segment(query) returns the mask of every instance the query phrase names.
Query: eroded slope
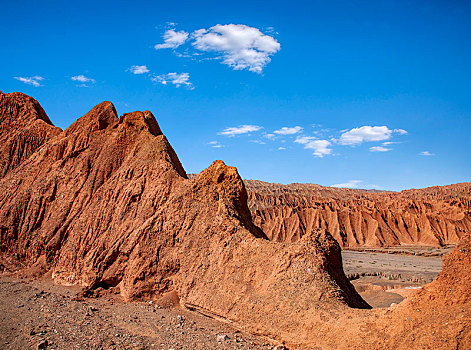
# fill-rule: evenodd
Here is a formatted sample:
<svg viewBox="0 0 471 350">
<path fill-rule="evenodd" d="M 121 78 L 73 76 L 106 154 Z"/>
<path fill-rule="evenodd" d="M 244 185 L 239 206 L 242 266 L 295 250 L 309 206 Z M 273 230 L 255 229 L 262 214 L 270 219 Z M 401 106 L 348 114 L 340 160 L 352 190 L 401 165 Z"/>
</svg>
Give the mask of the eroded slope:
<svg viewBox="0 0 471 350">
<path fill-rule="evenodd" d="M 419 190 L 409 190 L 398 193 L 390 192 L 375 192 L 360 190 L 329 188 L 311 184 L 294 184 L 286 185 L 265 183 L 260 181 L 245 180 L 249 196 L 249 205 L 254 221 L 266 234 L 271 240 L 292 242 L 297 240 L 307 232 L 317 229 L 324 229 L 329 231 L 342 247 L 379 247 L 406 244 L 440 246 L 457 243 L 461 237 L 471 232 L 471 184 L 467 183 Z"/>
</svg>

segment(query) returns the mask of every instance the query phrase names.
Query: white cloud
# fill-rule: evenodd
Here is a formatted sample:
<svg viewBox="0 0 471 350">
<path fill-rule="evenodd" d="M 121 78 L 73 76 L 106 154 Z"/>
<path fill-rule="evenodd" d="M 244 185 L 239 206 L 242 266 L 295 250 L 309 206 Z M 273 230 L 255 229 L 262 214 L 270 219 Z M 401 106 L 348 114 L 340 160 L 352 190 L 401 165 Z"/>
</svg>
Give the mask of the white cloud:
<svg viewBox="0 0 471 350">
<path fill-rule="evenodd" d="M 424 152 L 420 152 L 419 155 L 424 156 L 432 156 L 436 155 L 428 151 L 422 151 Z"/>
<path fill-rule="evenodd" d="M 294 126 L 296 127 L 282 127 L 281 129 L 277 130 L 274 131 L 275 134 L 282 135 L 292 135 L 300 132 L 304 129 L 303 128 L 299 126 Z"/>
<path fill-rule="evenodd" d="M 404 135 L 409 133 L 405 130 L 403 129 L 394 129 L 393 131 L 394 133 L 398 133 L 400 135 Z"/>
<path fill-rule="evenodd" d="M 159 75 L 154 75 L 151 79 L 152 81 L 165 85 L 169 84 L 167 83 L 173 84 L 177 87 L 184 86 L 189 87 L 187 88 L 193 89 L 193 85 L 192 84 L 189 80 L 190 76 L 189 73 L 178 73 L 172 72 L 174 73 L 170 73 Z"/>
<path fill-rule="evenodd" d="M 231 67 L 235 70 L 240 70 L 247 69 L 252 72 L 261 73 L 264 67 L 271 61 L 270 57 L 280 50 L 280 45 L 277 40 L 270 36 L 263 34 L 259 29 L 240 24 L 234 24 L 222 25 L 218 24 L 208 29 L 200 29 L 193 32 L 192 36 L 194 39 L 193 46 L 199 50 L 209 52 L 217 52 L 222 54 L 222 63 Z"/>
<path fill-rule="evenodd" d="M 79 75 L 77 76 L 73 76 L 72 75 L 71 80 L 76 81 L 83 83 L 92 82 L 90 83 L 95 83 L 95 80 L 91 78 L 89 78 L 83 75 Z"/>
<path fill-rule="evenodd" d="M 331 144 L 331 142 L 327 140 L 320 140 L 310 136 L 298 136 L 294 142 L 301 144 L 303 144 L 305 149 L 312 149 L 314 150 L 313 154 L 318 157 L 322 157 L 331 153 L 332 149 L 328 148 Z"/>
<path fill-rule="evenodd" d="M 250 142 L 262 145 L 266 144 L 266 143 L 260 140 L 250 140 Z"/>
<path fill-rule="evenodd" d="M 209 144 L 207 145 L 209 145 L 214 148 L 221 148 L 224 146 L 222 145 L 217 141 L 211 141 L 207 143 Z"/>
<path fill-rule="evenodd" d="M 358 185 L 363 181 L 359 180 L 349 180 L 348 182 L 344 183 L 336 184 L 331 186 L 331 187 L 344 188 L 358 188 Z"/>
<path fill-rule="evenodd" d="M 31 77 L 14 77 L 14 79 L 18 80 L 26 84 L 32 85 L 36 87 L 40 86 L 40 81 L 44 80 L 44 78 L 40 76 L 35 76 Z"/>
<path fill-rule="evenodd" d="M 385 126 L 363 126 L 361 127 L 352 129 L 341 134 L 339 141 L 340 144 L 345 145 L 355 145 L 359 144 L 363 142 L 372 141 L 382 141 L 391 138 L 392 130 Z"/>
<path fill-rule="evenodd" d="M 154 47 L 157 51 L 159 49 L 172 48 L 176 48 L 185 43 L 188 38 L 189 35 L 190 34 L 184 31 L 178 31 L 178 32 L 172 29 L 166 31 L 163 35 L 164 43 L 155 45 Z"/>
<path fill-rule="evenodd" d="M 370 152 L 385 152 L 393 150 L 390 148 L 388 148 L 380 146 L 369 147 Z"/>
<path fill-rule="evenodd" d="M 262 136 L 270 140 L 274 140 L 276 137 L 276 135 L 271 133 L 267 134 L 265 134 Z"/>
<path fill-rule="evenodd" d="M 237 127 L 229 127 L 223 130 L 222 132 L 218 133 L 219 135 L 232 136 L 254 132 L 261 130 L 263 127 L 255 125 L 241 125 Z"/>
<path fill-rule="evenodd" d="M 148 73 L 149 71 L 148 67 L 145 65 L 134 65 L 129 68 L 130 72 L 137 75 L 140 74 Z"/>
<path fill-rule="evenodd" d="M 286 150 L 286 148 L 284 147 L 278 147 L 278 150 Z"/>
</svg>

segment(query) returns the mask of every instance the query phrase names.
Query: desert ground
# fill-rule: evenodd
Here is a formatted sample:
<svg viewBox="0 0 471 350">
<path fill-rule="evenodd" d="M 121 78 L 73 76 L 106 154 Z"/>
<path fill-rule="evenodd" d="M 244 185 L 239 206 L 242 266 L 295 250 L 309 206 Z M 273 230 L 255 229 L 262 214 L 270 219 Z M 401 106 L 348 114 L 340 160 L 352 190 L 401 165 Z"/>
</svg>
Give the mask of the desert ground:
<svg viewBox="0 0 471 350">
<path fill-rule="evenodd" d="M 47 277 L 37 280 L 3 275 L 0 279 L 0 304 L 3 311 L 0 317 L 1 347 L 8 349 L 37 349 L 43 346 L 48 349 L 200 349 L 272 349 L 283 346 L 271 339 L 242 332 L 227 323 L 189 311 L 178 306 L 164 307 L 148 302 L 125 303 L 117 295 L 107 292 L 99 298 L 87 298 L 82 295 L 80 287 L 68 287 L 55 284 Z M 400 250 L 392 254 L 387 249 L 371 251 L 365 250 L 343 250 L 342 255 L 344 270 L 347 276 L 355 278 L 352 282 L 359 293 L 373 308 L 385 308 L 401 302 L 412 292 L 434 279 L 441 269 L 441 255 L 447 252 L 447 249 L 433 249 L 418 247 L 411 247 Z M 433 256 L 421 256 L 425 251 Z"/>
<path fill-rule="evenodd" d="M 0 349 L 7 349 L 136 349 L 271 349 L 277 345 L 273 341 L 238 331 L 230 325 L 180 308 L 162 308 L 147 302 L 124 303 L 118 296 L 111 295 L 101 298 L 78 298 L 79 288 L 56 285 L 50 279 L 36 280 L 20 279 L 2 276 L 0 280 L 0 333 Z"/>
</svg>

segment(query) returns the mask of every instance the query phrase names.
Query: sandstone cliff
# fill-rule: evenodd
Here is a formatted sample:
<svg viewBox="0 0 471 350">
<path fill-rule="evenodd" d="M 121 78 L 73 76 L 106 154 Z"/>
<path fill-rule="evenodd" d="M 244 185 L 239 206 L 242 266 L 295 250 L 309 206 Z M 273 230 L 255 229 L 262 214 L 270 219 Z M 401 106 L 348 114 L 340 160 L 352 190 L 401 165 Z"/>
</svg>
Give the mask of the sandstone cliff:
<svg viewBox="0 0 471 350">
<path fill-rule="evenodd" d="M 457 243 L 461 237 L 471 232 L 471 184 L 467 183 L 416 190 L 403 191 L 398 193 L 332 188 L 309 184 L 292 184 L 288 185 L 274 184 L 251 180 L 245 181 L 249 197 L 249 205 L 255 224 L 260 226 L 270 240 L 294 242 L 308 232 L 317 229 L 324 229 L 329 231 L 342 247 L 379 247 L 406 244 L 441 246 Z"/>
</svg>

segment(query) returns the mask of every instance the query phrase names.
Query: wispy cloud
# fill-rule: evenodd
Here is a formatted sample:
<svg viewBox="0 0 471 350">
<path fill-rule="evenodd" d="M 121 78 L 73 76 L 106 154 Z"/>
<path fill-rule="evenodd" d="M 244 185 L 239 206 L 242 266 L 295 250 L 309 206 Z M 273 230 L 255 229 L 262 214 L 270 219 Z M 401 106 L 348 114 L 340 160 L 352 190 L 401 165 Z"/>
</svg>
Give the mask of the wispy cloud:
<svg viewBox="0 0 471 350">
<path fill-rule="evenodd" d="M 150 79 L 153 81 L 164 85 L 171 84 L 175 85 L 176 87 L 185 86 L 190 89 L 194 89 L 192 84 L 189 80 L 190 76 L 189 73 L 178 73 L 172 72 L 174 73 L 170 73 L 159 75 L 155 75 Z"/>
<path fill-rule="evenodd" d="M 207 145 L 209 145 L 213 148 L 221 148 L 225 146 L 221 145 L 218 141 L 211 141 L 207 143 L 209 144 Z"/>
<path fill-rule="evenodd" d="M 286 150 L 286 148 L 284 147 L 278 147 L 278 150 Z"/>
<path fill-rule="evenodd" d="M 129 68 L 129 70 L 130 72 L 137 75 L 142 74 L 148 73 L 149 71 L 148 67 L 145 65 L 134 65 Z"/>
<path fill-rule="evenodd" d="M 172 48 L 173 49 L 178 47 L 185 43 L 188 38 L 189 35 L 190 34 L 184 31 L 176 31 L 172 29 L 168 29 L 163 35 L 164 43 L 155 45 L 154 48 L 157 50 L 161 49 Z"/>
<path fill-rule="evenodd" d="M 404 135 L 409 133 L 406 130 L 402 129 L 394 129 L 393 132 L 398 134 L 400 135 Z"/>
<path fill-rule="evenodd" d="M 26 84 L 35 86 L 36 87 L 41 86 L 40 81 L 44 80 L 44 78 L 40 76 L 35 76 L 31 77 L 14 77 L 14 79 L 18 80 Z"/>
<path fill-rule="evenodd" d="M 229 127 L 217 134 L 227 136 L 233 136 L 250 133 L 252 132 L 256 132 L 262 129 L 263 127 L 255 125 L 241 125 L 237 127 Z"/>
<path fill-rule="evenodd" d="M 260 140 L 250 140 L 250 142 L 262 145 L 266 144 L 266 143 Z"/>
<path fill-rule="evenodd" d="M 358 185 L 363 182 L 360 180 L 349 180 L 349 181 L 345 183 L 335 184 L 330 187 L 345 188 L 358 188 Z"/>
<path fill-rule="evenodd" d="M 382 146 L 374 146 L 369 148 L 370 152 L 387 152 L 392 150 L 391 148 L 387 148 Z"/>
<path fill-rule="evenodd" d="M 268 139 L 270 140 L 274 140 L 276 137 L 276 135 L 272 133 L 270 133 L 262 135 L 263 137 Z"/>
<path fill-rule="evenodd" d="M 291 135 L 296 134 L 302 131 L 303 129 L 303 128 L 299 126 L 296 126 L 292 127 L 283 127 L 279 129 L 274 131 L 273 133 L 280 135 Z"/>
<path fill-rule="evenodd" d="M 432 156 L 436 155 L 428 151 L 422 151 L 424 152 L 420 152 L 419 155 L 424 156 Z"/>
<path fill-rule="evenodd" d="M 76 75 L 78 76 L 73 76 L 72 75 L 71 80 L 76 81 L 83 83 L 95 83 L 95 80 L 91 78 L 87 77 L 83 75 Z"/>
<path fill-rule="evenodd" d="M 313 154 L 318 157 L 323 157 L 332 153 L 332 149 L 328 147 L 331 145 L 331 142 L 327 140 L 320 140 L 310 136 L 298 136 L 294 142 L 301 144 L 303 144 L 305 149 L 310 149 L 314 150 Z"/>
</svg>

